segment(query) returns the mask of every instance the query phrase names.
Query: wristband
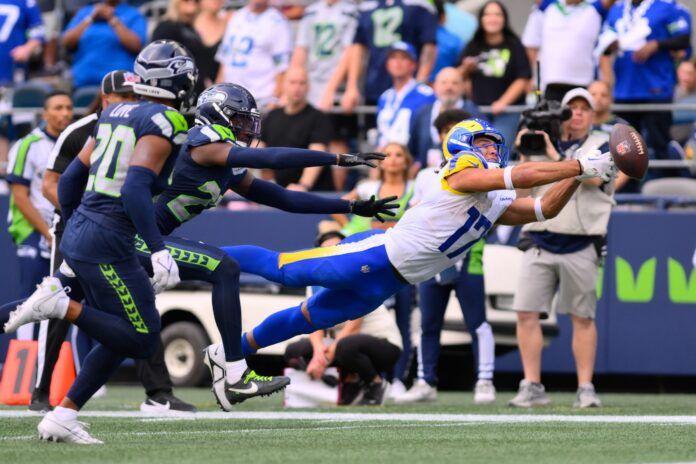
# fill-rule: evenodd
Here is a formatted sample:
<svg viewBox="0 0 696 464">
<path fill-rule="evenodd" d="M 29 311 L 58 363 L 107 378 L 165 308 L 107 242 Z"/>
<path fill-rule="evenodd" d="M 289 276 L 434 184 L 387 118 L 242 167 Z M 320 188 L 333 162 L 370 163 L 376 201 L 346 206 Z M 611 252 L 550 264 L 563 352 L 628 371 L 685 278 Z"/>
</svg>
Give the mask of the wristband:
<svg viewBox="0 0 696 464">
<path fill-rule="evenodd" d="M 537 221 L 545 221 L 546 219 L 544 216 L 542 211 L 541 198 L 536 198 L 534 204 L 534 210 Z"/>
<path fill-rule="evenodd" d="M 511 166 L 507 166 L 506 168 L 505 166 L 503 173 L 505 186 L 507 190 L 514 190 L 515 188 L 512 181 L 512 171 L 513 167 Z"/>
<path fill-rule="evenodd" d="M 580 160 L 579 159 L 575 161 L 579 162 L 578 163 L 580 171 L 579 175 L 582 175 L 584 171 L 583 165 L 582 164 Z"/>
</svg>

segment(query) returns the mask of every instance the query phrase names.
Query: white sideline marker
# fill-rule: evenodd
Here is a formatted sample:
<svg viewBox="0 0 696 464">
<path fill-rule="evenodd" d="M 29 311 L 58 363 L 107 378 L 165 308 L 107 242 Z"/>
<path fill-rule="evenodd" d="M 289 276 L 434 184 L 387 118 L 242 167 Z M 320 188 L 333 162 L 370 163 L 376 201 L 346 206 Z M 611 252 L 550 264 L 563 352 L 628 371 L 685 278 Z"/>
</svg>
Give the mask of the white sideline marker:
<svg viewBox="0 0 696 464">
<path fill-rule="evenodd" d="M 80 417 L 152 419 L 181 420 L 280 420 L 298 420 L 340 422 L 363 422 L 382 421 L 386 422 L 457 423 L 562 423 L 599 423 L 696 425 L 696 416 L 640 415 L 580 415 L 523 414 L 439 414 L 393 413 L 356 413 L 288 411 L 268 412 L 200 412 L 183 416 L 166 417 L 150 415 L 135 411 L 85 411 L 80 413 Z M 24 409 L 15 411 L 0 411 L 0 418 L 20 418 L 31 417 Z"/>
</svg>

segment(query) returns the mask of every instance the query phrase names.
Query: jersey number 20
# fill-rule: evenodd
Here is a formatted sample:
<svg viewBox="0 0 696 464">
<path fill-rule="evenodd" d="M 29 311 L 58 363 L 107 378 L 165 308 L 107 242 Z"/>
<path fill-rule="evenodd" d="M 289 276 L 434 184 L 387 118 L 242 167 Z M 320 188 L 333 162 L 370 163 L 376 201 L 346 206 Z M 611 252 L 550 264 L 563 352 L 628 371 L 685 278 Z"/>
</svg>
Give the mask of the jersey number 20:
<svg viewBox="0 0 696 464">
<path fill-rule="evenodd" d="M 97 144 L 91 156 L 91 166 L 87 189 L 113 197 L 121 197 L 120 191 L 125 179 L 127 170 L 136 142 L 136 136 L 134 130 L 128 126 L 120 125 L 113 129 L 111 124 L 100 124 L 96 136 Z"/>
</svg>

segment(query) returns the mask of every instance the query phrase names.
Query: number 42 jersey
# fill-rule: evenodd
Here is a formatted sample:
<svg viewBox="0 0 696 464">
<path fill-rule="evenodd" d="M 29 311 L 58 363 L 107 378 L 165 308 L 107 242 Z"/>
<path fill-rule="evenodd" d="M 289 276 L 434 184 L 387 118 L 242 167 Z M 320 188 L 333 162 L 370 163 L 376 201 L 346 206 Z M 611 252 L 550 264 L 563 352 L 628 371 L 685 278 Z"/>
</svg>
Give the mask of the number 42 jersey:
<svg viewBox="0 0 696 464">
<path fill-rule="evenodd" d="M 384 240 L 386 250 L 390 261 L 403 277 L 411 283 L 417 283 L 428 279 L 464 258 L 471 247 L 486 234 L 516 197 L 514 191 L 505 190 L 465 193 L 454 190 L 446 182 L 447 177 L 464 169 L 486 169 L 477 155 L 462 153 L 454 157 L 443 167 L 435 181 L 426 191 L 420 203 L 407 211 L 394 228 L 387 230 Z"/>
</svg>

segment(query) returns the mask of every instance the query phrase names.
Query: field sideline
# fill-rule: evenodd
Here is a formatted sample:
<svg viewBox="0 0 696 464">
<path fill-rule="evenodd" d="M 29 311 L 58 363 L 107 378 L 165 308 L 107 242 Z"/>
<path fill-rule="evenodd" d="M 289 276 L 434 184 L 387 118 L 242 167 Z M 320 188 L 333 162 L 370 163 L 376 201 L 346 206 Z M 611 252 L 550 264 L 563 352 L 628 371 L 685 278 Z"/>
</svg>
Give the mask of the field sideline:
<svg viewBox="0 0 696 464">
<path fill-rule="evenodd" d="M 37 417 L 27 415 L 22 408 L 0 406 L 0 463 L 140 462 L 159 463 L 197 462 L 203 464 L 222 462 L 286 463 L 291 462 L 391 462 L 472 463 L 477 462 L 544 463 L 548 462 L 639 463 L 696 462 L 696 402 L 691 395 L 601 395 L 606 407 L 591 411 L 577 411 L 572 408 L 573 394 L 552 394 L 553 406 L 531 411 L 510 409 L 504 405 L 511 393 L 500 393 L 497 405 L 473 406 L 470 393 L 441 393 L 438 403 L 407 406 L 328 408 L 309 410 L 283 410 L 280 396 L 245 403 L 232 413 L 219 412 L 206 389 L 180 389 L 176 392 L 183 398 L 196 404 L 202 411 L 193 417 L 163 419 L 143 416 L 136 411 L 143 394 L 137 387 L 109 387 L 107 398 L 91 401 L 82 419 L 91 423 L 93 434 L 107 443 L 101 447 L 81 447 L 43 443 L 36 438 Z"/>
</svg>

